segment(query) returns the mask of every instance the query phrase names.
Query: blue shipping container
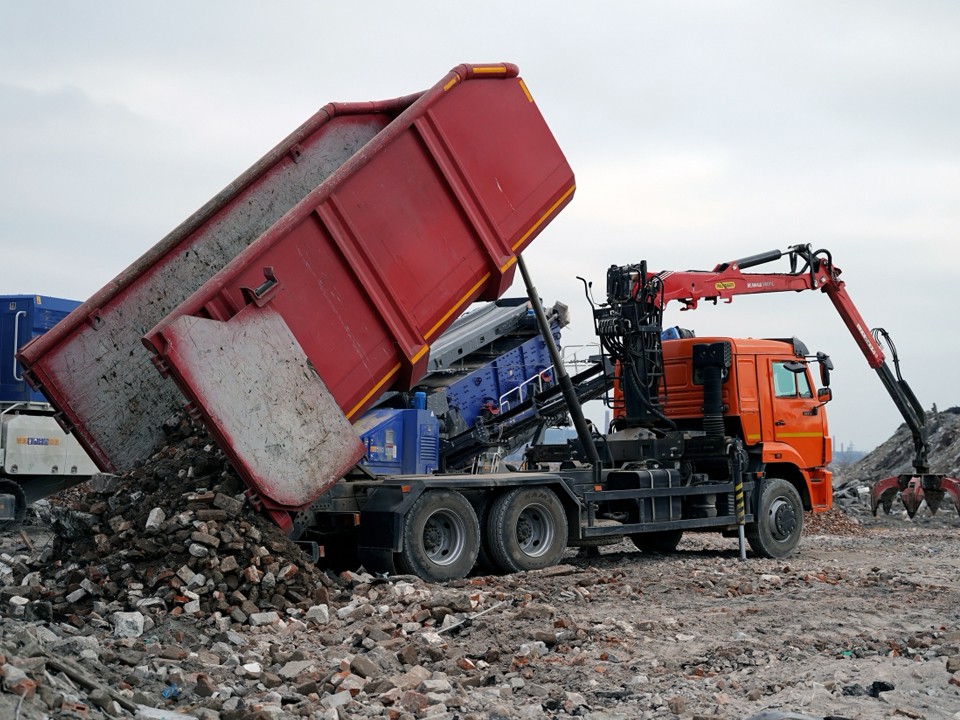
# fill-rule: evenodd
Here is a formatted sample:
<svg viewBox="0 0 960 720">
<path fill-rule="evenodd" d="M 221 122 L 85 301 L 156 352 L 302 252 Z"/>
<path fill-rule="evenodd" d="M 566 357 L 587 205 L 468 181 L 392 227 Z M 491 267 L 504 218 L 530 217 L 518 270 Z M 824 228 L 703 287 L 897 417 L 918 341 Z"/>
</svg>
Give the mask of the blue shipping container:
<svg viewBox="0 0 960 720">
<path fill-rule="evenodd" d="M 0 402 L 47 402 L 41 394 L 30 389 L 23 377 L 21 368 L 15 357 L 17 351 L 30 340 L 46 332 L 78 306 L 80 301 L 37 295 L 0 295 Z"/>
</svg>

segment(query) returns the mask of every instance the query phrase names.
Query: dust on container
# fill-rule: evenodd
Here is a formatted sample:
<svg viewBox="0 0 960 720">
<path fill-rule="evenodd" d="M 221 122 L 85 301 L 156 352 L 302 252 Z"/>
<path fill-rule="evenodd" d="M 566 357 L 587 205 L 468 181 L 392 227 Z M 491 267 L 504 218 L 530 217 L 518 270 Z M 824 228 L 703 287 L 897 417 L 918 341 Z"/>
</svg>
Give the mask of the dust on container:
<svg viewBox="0 0 960 720">
<path fill-rule="evenodd" d="M 424 370 L 429 344 L 475 299 L 496 299 L 512 281 L 516 256 L 573 196 L 574 176 L 513 64 L 458 66 L 427 92 L 381 102 L 329 104 L 48 334 L 25 347 L 20 356 L 35 386 L 41 387 L 103 470 L 128 471 L 162 440 L 161 423 L 181 406 L 184 394 L 251 487 L 284 527 L 284 513 L 308 504 L 356 460 L 363 448 L 348 425 L 386 389 L 407 387 Z M 146 332 L 145 344 L 176 384 L 162 380 L 139 342 Z"/>
<path fill-rule="evenodd" d="M 517 255 L 572 196 L 574 176 L 514 66 L 460 66 L 411 104 L 396 120 L 152 330 L 143 339 L 205 422 L 258 500 L 282 527 L 290 527 L 290 513 L 310 504 L 362 457 L 365 448 L 349 424 L 388 389 L 409 389 L 427 369 L 429 346 L 474 300 L 496 300 L 511 285 Z"/>
</svg>

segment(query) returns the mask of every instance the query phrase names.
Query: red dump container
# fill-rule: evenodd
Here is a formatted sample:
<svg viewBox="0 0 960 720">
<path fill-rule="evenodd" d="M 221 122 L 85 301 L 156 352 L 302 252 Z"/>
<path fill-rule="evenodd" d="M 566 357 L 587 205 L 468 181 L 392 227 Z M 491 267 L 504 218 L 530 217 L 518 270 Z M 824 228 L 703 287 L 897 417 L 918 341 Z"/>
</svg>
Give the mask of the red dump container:
<svg viewBox="0 0 960 720">
<path fill-rule="evenodd" d="M 342 453 L 346 435 L 336 418 L 354 419 L 386 389 L 410 387 L 426 369 L 430 342 L 441 334 L 473 300 L 498 298 L 511 283 L 517 254 L 573 196 L 574 176 L 513 65 L 460 66 L 417 100 L 362 149 L 148 333 L 143 342 L 157 353 L 160 368 L 171 375 L 265 507 L 281 513 L 305 506 L 343 474 L 337 462 L 355 463 L 363 449 Z"/>
<path fill-rule="evenodd" d="M 148 456 L 163 439 L 162 423 L 182 407 L 184 400 L 175 385 L 161 377 L 151 363 L 151 356 L 141 343 L 142 336 L 342 165 L 359 152 L 420 95 L 413 95 L 383 102 L 333 103 L 325 106 L 210 201 L 50 331 L 22 349 L 19 358 L 32 385 L 42 391 L 58 411 L 63 427 L 72 431 L 102 470 L 123 473 Z"/>
<path fill-rule="evenodd" d="M 288 512 L 308 504 L 355 462 L 362 449 L 348 425 L 386 389 L 408 387 L 424 370 L 432 341 L 474 300 L 497 298 L 511 282 L 516 256 L 573 196 L 574 177 L 514 65 L 460 65 L 425 93 L 381 102 L 329 104 L 55 328 L 23 349 L 19 357 L 32 384 L 41 389 L 102 470 L 123 472 L 148 456 L 163 437 L 161 426 L 188 399 L 254 491 L 283 525 Z M 157 365 L 175 384 L 157 374 L 145 345 L 155 352 Z"/>
</svg>

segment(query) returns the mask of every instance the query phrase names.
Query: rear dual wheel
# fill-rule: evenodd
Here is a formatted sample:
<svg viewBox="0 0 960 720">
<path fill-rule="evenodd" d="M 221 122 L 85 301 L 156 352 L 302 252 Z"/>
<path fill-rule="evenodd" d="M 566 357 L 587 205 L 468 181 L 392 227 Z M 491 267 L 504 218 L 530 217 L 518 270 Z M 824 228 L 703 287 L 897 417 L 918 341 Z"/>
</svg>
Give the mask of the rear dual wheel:
<svg viewBox="0 0 960 720">
<path fill-rule="evenodd" d="M 447 490 L 431 490 L 424 492 L 405 516 L 403 532 L 403 550 L 393 556 L 397 571 L 416 575 L 428 581 L 444 581 L 465 577 L 471 570 L 477 558 L 480 534 L 477 516 L 469 501 L 459 492 Z"/>
<path fill-rule="evenodd" d="M 555 565 L 560 559 L 567 544 L 568 532 L 566 514 L 561 502 L 553 491 L 545 487 L 529 487 L 509 490 L 494 500 L 487 515 L 485 539 L 486 554 L 494 566 L 503 572 L 516 572 L 546 568 Z"/>
</svg>

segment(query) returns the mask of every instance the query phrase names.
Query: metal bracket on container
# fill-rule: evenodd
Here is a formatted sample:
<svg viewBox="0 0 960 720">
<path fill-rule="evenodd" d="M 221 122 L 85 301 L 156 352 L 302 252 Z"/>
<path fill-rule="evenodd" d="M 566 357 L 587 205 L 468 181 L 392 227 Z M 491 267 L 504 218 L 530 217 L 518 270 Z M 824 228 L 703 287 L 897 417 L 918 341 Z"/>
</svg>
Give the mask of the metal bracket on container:
<svg viewBox="0 0 960 720">
<path fill-rule="evenodd" d="M 53 414 L 54 421 L 55 420 L 60 428 L 67 434 L 73 434 L 75 426 L 66 416 L 62 411 L 58 411 Z"/>
<path fill-rule="evenodd" d="M 99 309 L 93 311 L 87 315 L 87 321 L 90 326 L 95 330 L 99 330 L 103 326 L 104 322 L 103 318 L 100 313 Z"/>
<path fill-rule="evenodd" d="M 184 405 L 184 413 L 192 420 L 198 422 L 202 422 L 202 414 L 199 407 L 194 402 L 189 402 Z"/>
<path fill-rule="evenodd" d="M 170 376 L 170 371 L 169 366 L 161 355 L 151 355 L 150 358 L 152 363 L 162 377 L 166 378 Z"/>
<path fill-rule="evenodd" d="M 259 307 L 266 305 L 272 298 L 276 291 L 280 287 L 280 283 L 276 277 L 272 266 L 267 266 L 262 269 L 265 281 L 255 288 L 241 287 L 241 291 L 247 303 L 252 303 Z"/>
</svg>

